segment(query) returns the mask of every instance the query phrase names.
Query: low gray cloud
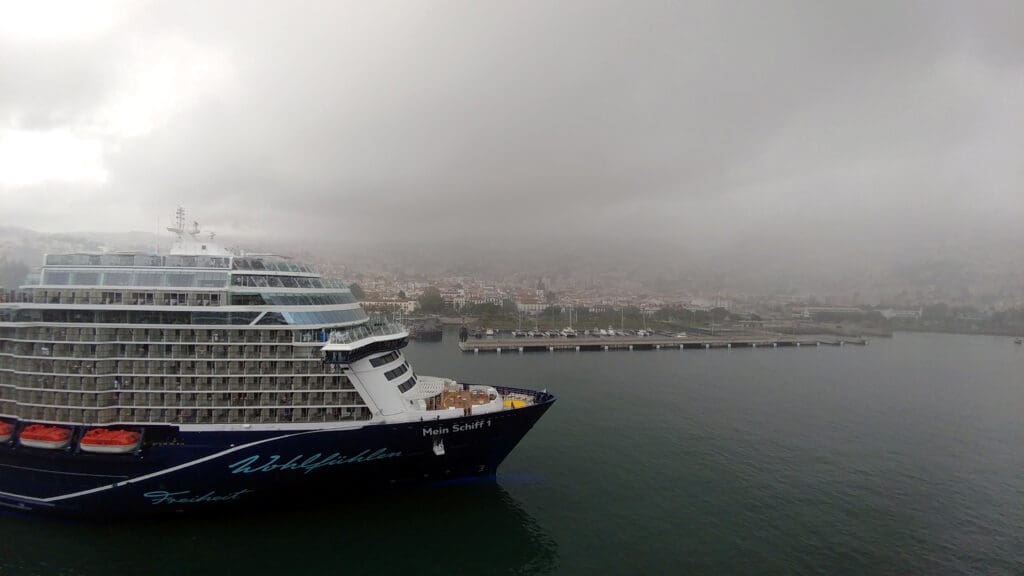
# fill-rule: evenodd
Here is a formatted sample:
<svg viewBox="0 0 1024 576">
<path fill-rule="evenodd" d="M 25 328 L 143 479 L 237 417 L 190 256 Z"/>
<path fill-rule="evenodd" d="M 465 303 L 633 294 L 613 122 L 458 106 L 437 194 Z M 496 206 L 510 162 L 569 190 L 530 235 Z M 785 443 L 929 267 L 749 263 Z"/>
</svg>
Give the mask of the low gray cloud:
<svg viewBox="0 0 1024 576">
<path fill-rule="evenodd" d="M 86 38 L 47 42 L 0 38 L 0 139 L 14 131 L 64 131 L 101 144 L 104 179 L 0 184 L 5 223 L 44 229 L 151 229 L 180 203 L 208 225 L 239 237 L 276 237 L 334 246 L 373 244 L 437 245 L 456 258 L 471 245 L 498 252 L 516 246 L 546 254 L 632 254 L 658 262 L 674 254 L 673 266 L 707 266 L 725 257 L 765 270 L 807 267 L 840 275 L 880 261 L 889 263 L 940 256 L 952 245 L 977 250 L 1010 250 L 1024 215 L 1024 108 L 1024 16 L 1014 3 L 733 3 L 617 2 L 217 3 L 207 5 L 149 4 L 116 10 L 113 24 Z"/>
</svg>

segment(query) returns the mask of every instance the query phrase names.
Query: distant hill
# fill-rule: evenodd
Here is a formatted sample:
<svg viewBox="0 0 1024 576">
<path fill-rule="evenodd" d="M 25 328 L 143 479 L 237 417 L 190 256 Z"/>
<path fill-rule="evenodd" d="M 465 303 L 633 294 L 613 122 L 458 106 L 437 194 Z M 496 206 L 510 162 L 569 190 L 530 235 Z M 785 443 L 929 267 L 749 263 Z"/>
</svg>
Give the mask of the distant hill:
<svg viewBox="0 0 1024 576">
<path fill-rule="evenodd" d="M 983 250 L 990 243 L 968 238 L 932 249 L 888 254 L 870 253 L 858 246 L 824 248 L 808 240 L 776 245 L 741 242 L 727 246 L 699 246 L 688 252 L 654 242 L 638 245 L 612 241 L 601 244 L 602 250 L 595 250 L 596 244 L 580 241 L 538 246 L 528 237 L 509 243 L 487 238 L 470 239 L 460 243 L 430 241 L 352 244 L 339 244 L 330 229 L 304 238 L 218 237 L 217 241 L 229 247 L 238 246 L 249 252 L 270 252 L 295 257 L 335 274 L 353 271 L 397 277 L 471 276 L 490 279 L 552 278 L 562 287 L 590 287 L 632 294 L 676 293 L 760 296 L 806 293 L 824 301 L 899 306 L 940 302 L 963 305 L 1005 308 L 1024 302 L 1024 273 L 1017 250 Z M 38 267 L 45 253 L 116 250 L 165 251 L 170 248 L 171 235 L 137 231 L 118 233 L 77 232 L 43 233 L 14 226 L 0 226 L 0 284 L 11 287 L 20 282 L 12 277 L 24 274 L 24 268 Z M 1005 241 L 1008 248 L 1018 243 Z"/>
</svg>

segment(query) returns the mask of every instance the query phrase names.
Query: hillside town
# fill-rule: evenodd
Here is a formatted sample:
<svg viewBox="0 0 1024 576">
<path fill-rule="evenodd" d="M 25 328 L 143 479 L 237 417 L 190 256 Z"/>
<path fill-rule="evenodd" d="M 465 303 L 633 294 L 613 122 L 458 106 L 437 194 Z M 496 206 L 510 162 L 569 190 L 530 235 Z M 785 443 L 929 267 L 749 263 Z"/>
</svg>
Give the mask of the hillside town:
<svg viewBox="0 0 1024 576">
<path fill-rule="evenodd" d="M 558 271 L 508 268 L 499 263 L 471 272 L 456 264 L 436 273 L 423 273 L 410 264 L 381 270 L 375 258 L 353 259 L 342 256 L 299 254 L 316 265 L 323 274 L 349 285 L 367 310 L 404 318 L 434 316 L 451 323 L 512 328 L 522 327 L 560 329 L 568 325 L 623 329 L 651 327 L 720 330 L 732 328 L 761 328 L 779 332 L 887 335 L 896 330 L 909 330 L 1018 335 L 1024 333 L 1024 293 L 1012 273 L 974 289 L 910 281 L 873 292 L 863 289 L 816 291 L 801 288 L 796 282 L 779 292 L 756 288 L 736 289 L 741 283 L 722 279 L 720 288 L 700 277 L 690 282 L 656 281 L 621 270 L 580 267 Z M 159 236 L 139 234 L 118 238 L 42 234 L 8 227 L 0 237 L 0 299 L 12 299 L 15 288 L 31 279 L 43 253 L 72 251 L 103 252 L 116 245 L 118 249 L 148 251 L 165 249 Z M 294 254 L 293 248 L 269 246 L 266 251 Z"/>
<path fill-rule="evenodd" d="M 730 293 L 696 294 L 675 291 L 659 292 L 590 285 L 549 277 L 497 283 L 466 275 L 408 279 L 350 272 L 345 276 L 368 310 L 406 317 L 441 316 L 456 322 L 510 328 L 537 327 L 558 329 L 564 326 L 629 328 L 678 327 L 701 330 L 760 329 L 792 333 L 826 333 L 886 336 L 897 330 L 984 333 L 1015 335 L 1024 332 L 1024 314 L 1019 304 L 998 308 L 980 308 L 969 305 L 954 305 L 941 301 L 925 301 L 911 305 L 892 303 L 876 304 L 837 302 L 810 294 L 767 295 Z"/>
</svg>

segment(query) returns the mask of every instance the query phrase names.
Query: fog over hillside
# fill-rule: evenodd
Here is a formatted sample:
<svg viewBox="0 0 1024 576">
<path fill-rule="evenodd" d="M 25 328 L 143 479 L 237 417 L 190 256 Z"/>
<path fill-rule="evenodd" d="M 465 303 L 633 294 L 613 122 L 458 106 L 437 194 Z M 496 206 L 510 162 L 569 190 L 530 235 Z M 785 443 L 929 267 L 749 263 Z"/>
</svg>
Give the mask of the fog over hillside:
<svg viewBox="0 0 1024 576">
<path fill-rule="evenodd" d="M 1003 251 L 973 253 L 967 248 L 927 259 L 914 259 L 890 266 L 875 262 L 829 262 L 832 254 L 820 253 L 820 266 L 787 266 L 783 258 L 759 263 L 757 248 L 746 251 L 736 248 L 725 257 L 722 250 L 683 260 L 664 247 L 650 246 L 641 251 L 611 245 L 600 255 L 583 243 L 566 243 L 557 250 L 522 250 L 486 240 L 472 247 L 451 243 L 374 243 L 326 248 L 303 240 L 227 236 L 217 239 L 238 251 L 285 254 L 344 273 L 374 273 L 399 278 L 471 275 L 494 280 L 549 277 L 584 285 L 628 286 L 642 292 L 726 294 L 765 297 L 777 295 L 810 295 L 846 303 L 869 304 L 892 304 L 943 301 L 983 306 L 1024 300 L 1024 269 Z M 18 228 L 0 227 L 0 262 L 17 262 L 36 267 L 46 252 L 126 250 L 149 252 L 169 249 L 171 237 L 148 232 L 104 233 L 41 233 Z M 14 285 L 11 279 L 0 278 L 0 285 Z"/>
<path fill-rule="evenodd" d="M 703 3 L 629 2 L 212 2 L 183 9 L 178 3 L 109 1 L 91 5 L 69 2 L 11 3 L 0 23 L 0 223 L 57 235 L 44 243 L 148 246 L 147 234 L 165 227 L 178 204 L 231 243 L 301 252 L 328 261 L 407 272 L 450 270 L 612 276 L 692 289 L 763 292 L 810 291 L 875 299 L 904 292 L 983 301 L 1022 291 L 1024 191 L 1024 13 L 1015 2 Z M 30 257 L 39 250 L 4 234 L 4 253 Z"/>
</svg>

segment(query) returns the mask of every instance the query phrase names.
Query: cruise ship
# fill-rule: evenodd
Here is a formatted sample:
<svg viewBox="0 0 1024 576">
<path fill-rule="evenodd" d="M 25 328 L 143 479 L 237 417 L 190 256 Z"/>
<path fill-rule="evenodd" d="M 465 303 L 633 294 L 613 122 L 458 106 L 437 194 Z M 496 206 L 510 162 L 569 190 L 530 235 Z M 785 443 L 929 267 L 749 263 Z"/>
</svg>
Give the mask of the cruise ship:
<svg viewBox="0 0 1024 576">
<path fill-rule="evenodd" d="M 410 335 L 402 325 L 367 316 L 345 285 L 285 256 L 234 253 L 219 246 L 196 225 L 188 228 L 179 209 L 173 246 L 167 254 L 124 252 L 47 254 L 39 272 L 0 306 L 0 508 L 91 516 L 194 510 L 284 502 L 300 495 L 336 499 L 360 494 L 343 488 L 373 488 L 494 474 L 498 466 L 556 399 L 548 392 L 464 382 L 416 374 L 402 353 Z"/>
</svg>

